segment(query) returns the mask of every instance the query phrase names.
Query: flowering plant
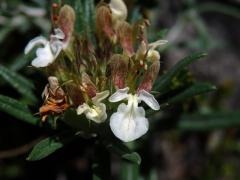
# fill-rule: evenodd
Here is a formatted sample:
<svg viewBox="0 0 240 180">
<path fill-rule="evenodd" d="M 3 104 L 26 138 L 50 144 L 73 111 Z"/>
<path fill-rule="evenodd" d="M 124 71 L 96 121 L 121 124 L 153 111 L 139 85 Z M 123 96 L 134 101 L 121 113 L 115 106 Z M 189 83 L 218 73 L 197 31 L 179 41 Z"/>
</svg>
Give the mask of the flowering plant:
<svg viewBox="0 0 240 180">
<path fill-rule="evenodd" d="M 126 21 L 127 15 L 127 8 L 123 1 L 119 0 L 113 0 L 108 4 L 102 2 L 98 4 L 96 11 L 96 42 L 94 43 L 90 40 L 88 36 L 80 36 L 74 31 L 75 19 L 75 12 L 71 6 L 65 5 L 59 8 L 59 12 L 54 21 L 53 31 L 50 36 L 50 41 L 41 36 L 35 38 L 29 42 L 25 49 L 25 54 L 28 54 L 33 48 L 37 46 L 36 57 L 31 63 L 33 67 L 46 69 L 49 83 L 47 84 L 43 93 L 44 103 L 39 113 L 44 122 L 49 115 L 56 116 L 61 116 L 68 109 L 75 109 L 79 116 L 84 114 L 85 118 L 96 123 L 102 123 L 109 119 L 112 132 L 116 137 L 125 142 L 129 142 L 137 139 L 146 133 L 149 127 L 144 108 L 138 103 L 145 102 L 152 109 L 158 111 L 160 107 L 157 101 L 151 93 L 151 89 L 159 71 L 160 65 L 160 55 L 156 48 L 168 42 L 162 39 L 152 43 L 148 43 L 146 29 L 149 24 L 148 20 L 143 20 L 131 25 Z M 117 112 L 114 105 L 118 102 L 122 103 L 118 105 Z M 55 8 L 59 7 L 56 3 Z"/>
<path fill-rule="evenodd" d="M 37 125 L 50 127 L 57 131 L 54 135 L 43 140 L 34 147 L 28 158 L 31 161 L 43 159 L 76 138 L 82 137 L 95 139 L 97 146 L 117 153 L 125 160 L 140 165 L 141 157 L 124 143 L 129 142 L 134 145 L 133 141 L 142 139 L 149 129 L 149 125 L 156 115 L 159 120 L 160 108 L 164 110 L 170 104 L 177 103 L 195 95 L 214 90 L 213 86 L 203 83 L 194 83 L 190 75 L 186 72 L 185 67 L 194 61 L 204 57 L 205 53 L 197 53 L 180 60 L 172 69 L 158 78 L 160 67 L 160 59 L 159 47 L 166 47 L 167 40 L 158 40 L 150 43 L 146 32 L 151 23 L 146 19 L 142 19 L 131 24 L 127 21 L 128 13 L 127 8 L 122 0 L 112 0 L 108 3 L 101 1 L 94 9 L 93 0 L 84 1 L 88 8 L 84 10 L 79 4 L 72 5 L 57 3 L 52 3 L 52 30 L 48 38 L 39 36 L 31 40 L 27 45 L 24 52 L 28 54 L 32 52 L 36 54 L 31 63 L 31 68 L 43 71 L 47 77 L 48 82 L 42 92 L 42 104 L 35 118 L 25 104 L 8 97 L 0 96 L 0 101 L 6 104 L 0 105 L 0 109 L 24 121 Z M 31 92 L 33 88 L 31 84 L 16 73 L 11 73 L 4 67 L 0 65 L 0 72 L 12 83 L 16 78 L 15 88 L 29 100 L 36 102 Z M 89 19 L 94 19 L 94 23 L 88 22 L 82 25 L 79 16 L 80 9 L 83 16 Z M 99 160 L 96 164 L 103 164 Z"/>
</svg>

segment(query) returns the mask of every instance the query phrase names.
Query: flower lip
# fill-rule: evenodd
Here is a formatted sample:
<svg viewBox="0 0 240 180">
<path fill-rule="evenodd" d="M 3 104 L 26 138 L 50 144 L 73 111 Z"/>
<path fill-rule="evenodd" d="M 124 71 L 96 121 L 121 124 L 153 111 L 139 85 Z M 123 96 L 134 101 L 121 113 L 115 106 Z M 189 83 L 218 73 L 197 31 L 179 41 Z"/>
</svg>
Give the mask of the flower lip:
<svg viewBox="0 0 240 180">
<path fill-rule="evenodd" d="M 127 105 L 123 103 L 119 105 L 117 112 L 112 115 L 110 119 L 110 127 L 115 136 L 121 140 L 125 142 L 129 142 L 137 139 L 143 135 L 148 131 L 149 125 L 148 121 L 145 117 L 145 112 L 143 108 L 141 107 L 133 107 L 135 106 L 131 103 L 127 103 L 129 104 Z"/>
<path fill-rule="evenodd" d="M 113 113 L 111 117 L 110 118 L 110 127 L 115 136 L 121 140 L 125 142 L 129 142 L 139 138 L 147 132 L 149 126 L 147 118 L 145 118 L 145 110 L 137 105 L 142 101 L 144 101 L 148 106 L 154 110 L 158 110 L 161 108 L 160 107 L 153 95 L 144 90 L 142 90 L 137 94 L 130 94 L 128 93 L 129 89 L 127 86 L 126 88 L 117 90 L 109 99 L 110 102 L 118 102 L 123 100 L 126 99 L 128 100 L 128 104 L 122 103 L 118 106 L 117 112 Z"/>
</svg>

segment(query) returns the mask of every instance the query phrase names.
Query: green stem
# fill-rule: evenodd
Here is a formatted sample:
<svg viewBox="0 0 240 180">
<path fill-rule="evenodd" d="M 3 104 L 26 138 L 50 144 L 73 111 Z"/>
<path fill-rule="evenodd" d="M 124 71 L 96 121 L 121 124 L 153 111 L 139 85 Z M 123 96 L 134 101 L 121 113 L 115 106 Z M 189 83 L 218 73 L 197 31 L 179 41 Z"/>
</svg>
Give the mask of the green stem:
<svg viewBox="0 0 240 180">
<path fill-rule="evenodd" d="M 101 144 L 98 141 L 98 145 L 97 143 L 94 153 L 94 157 L 92 166 L 93 176 L 92 180 L 110 180 L 111 175 L 110 158 L 110 154 L 108 150 Z"/>
</svg>

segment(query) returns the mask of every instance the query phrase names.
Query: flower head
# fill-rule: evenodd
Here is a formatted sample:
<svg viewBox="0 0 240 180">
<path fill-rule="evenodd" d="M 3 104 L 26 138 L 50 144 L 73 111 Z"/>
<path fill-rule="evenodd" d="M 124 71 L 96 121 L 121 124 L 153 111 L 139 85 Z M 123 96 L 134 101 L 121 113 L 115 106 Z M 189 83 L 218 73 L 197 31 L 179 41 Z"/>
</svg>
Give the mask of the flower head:
<svg viewBox="0 0 240 180">
<path fill-rule="evenodd" d="M 54 32 L 50 36 L 49 40 L 41 36 L 30 41 L 25 50 L 26 54 L 30 52 L 34 47 L 39 46 L 36 52 L 37 57 L 32 61 L 32 65 L 36 67 L 45 67 L 49 77 L 49 83 L 46 87 L 44 93 L 45 100 L 43 105 L 40 109 L 40 114 L 43 120 L 47 118 L 49 114 L 58 116 L 65 112 L 68 108 L 73 108 L 78 115 L 85 115 L 86 119 L 93 121 L 96 123 L 102 123 L 109 119 L 111 129 L 115 136 L 125 142 L 133 141 L 146 133 L 149 125 L 148 120 L 145 116 L 145 109 L 139 105 L 143 101 L 154 110 L 159 110 L 160 106 L 154 97 L 150 93 L 160 68 L 160 55 L 156 48 L 166 43 L 163 39 L 149 44 L 148 40 L 146 27 L 150 25 L 148 20 L 140 20 L 133 25 L 127 22 L 127 9 L 123 0 L 111 0 L 108 4 L 102 1 L 96 6 L 96 32 L 88 33 L 91 27 L 86 25 L 80 32 L 75 32 L 74 26 L 76 17 L 73 8 L 67 5 L 63 5 L 54 3 L 52 7 L 52 23 Z M 115 113 L 110 114 L 110 110 L 115 109 L 115 102 L 121 102 Z M 103 101 L 109 96 L 110 92 L 114 93 L 109 97 L 110 104 Z M 94 37 L 88 37 L 89 34 Z"/>
<path fill-rule="evenodd" d="M 118 107 L 118 108 L 117 112 L 112 115 L 110 119 L 110 126 L 115 136 L 125 142 L 129 142 L 139 138 L 140 137 L 145 134 L 148 130 L 148 125 L 149 127 L 148 121 L 145 116 L 145 111 L 143 107 L 139 107 L 138 104 L 142 101 L 144 101 L 148 106 L 154 110 L 159 110 L 160 108 L 159 104 L 158 103 L 152 95 L 147 92 L 143 90 L 137 94 L 128 94 L 129 88 L 123 88 L 125 89 L 120 89 L 113 94 L 109 99 L 110 102 L 118 102 L 123 100 L 127 100 L 129 104 L 121 103 Z"/>
</svg>

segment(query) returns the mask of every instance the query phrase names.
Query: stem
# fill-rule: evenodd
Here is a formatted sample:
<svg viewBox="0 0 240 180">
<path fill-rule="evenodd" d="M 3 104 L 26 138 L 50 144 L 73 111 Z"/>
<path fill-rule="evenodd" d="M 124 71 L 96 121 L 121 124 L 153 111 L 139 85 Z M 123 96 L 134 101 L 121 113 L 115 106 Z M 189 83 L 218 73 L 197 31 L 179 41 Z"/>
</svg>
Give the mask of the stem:
<svg viewBox="0 0 240 180">
<path fill-rule="evenodd" d="M 93 176 L 93 180 L 110 180 L 111 175 L 110 158 L 110 153 L 101 143 L 97 142 L 96 147 L 94 151 L 94 157 L 92 166 Z"/>
</svg>

